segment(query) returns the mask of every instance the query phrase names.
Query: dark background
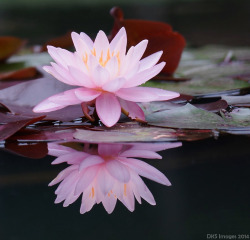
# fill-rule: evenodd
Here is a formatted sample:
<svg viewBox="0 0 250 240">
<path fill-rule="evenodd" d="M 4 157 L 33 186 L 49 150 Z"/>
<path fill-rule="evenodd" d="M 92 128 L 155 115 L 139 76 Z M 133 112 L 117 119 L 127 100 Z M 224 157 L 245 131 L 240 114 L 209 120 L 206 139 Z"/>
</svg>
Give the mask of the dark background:
<svg viewBox="0 0 250 240">
<path fill-rule="evenodd" d="M 0 5 L 0 35 L 14 35 L 29 39 L 31 44 L 37 44 L 42 43 L 49 38 L 57 36 L 73 30 L 78 32 L 83 31 L 93 36 L 101 29 L 109 33 L 113 24 L 113 20 L 109 14 L 109 10 L 116 5 L 122 7 L 124 11 L 125 18 L 136 18 L 160 21 L 164 21 L 172 24 L 173 28 L 183 34 L 190 46 L 200 46 L 206 44 L 237 45 L 250 46 L 250 0 L 200 0 L 146 0 L 128 1 L 94 0 L 90 1 L 64 0 L 32 0 L 1 0 Z"/>
</svg>

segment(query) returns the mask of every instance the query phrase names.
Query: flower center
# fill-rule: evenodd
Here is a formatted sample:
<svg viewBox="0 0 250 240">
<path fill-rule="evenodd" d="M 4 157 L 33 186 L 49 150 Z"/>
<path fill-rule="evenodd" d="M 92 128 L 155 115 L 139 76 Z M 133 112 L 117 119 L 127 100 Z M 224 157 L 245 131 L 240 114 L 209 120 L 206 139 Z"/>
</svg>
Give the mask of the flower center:
<svg viewBox="0 0 250 240">
<path fill-rule="evenodd" d="M 98 60 L 99 64 L 103 67 L 105 67 L 107 63 L 108 63 L 111 58 L 111 57 L 116 56 L 118 63 L 118 69 L 120 69 L 120 54 L 118 51 L 115 55 L 114 50 L 111 54 L 110 52 L 109 48 L 105 57 L 102 51 L 100 56 Z M 88 69 L 88 55 L 86 52 L 85 54 L 82 59 L 83 59 L 83 61 L 87 69 Z M 94 47 L 92 51 L 91 50 L 92 55 L 96 57 L 96 51 Z"/>
</svg>

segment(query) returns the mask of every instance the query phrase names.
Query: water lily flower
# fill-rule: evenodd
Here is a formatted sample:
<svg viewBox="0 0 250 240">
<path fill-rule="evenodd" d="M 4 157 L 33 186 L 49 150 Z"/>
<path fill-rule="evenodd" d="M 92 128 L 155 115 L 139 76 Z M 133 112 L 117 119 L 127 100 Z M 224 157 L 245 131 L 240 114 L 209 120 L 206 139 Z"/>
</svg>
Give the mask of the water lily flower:
<svg viewBox="0 0 250 240">
<path fill-rule="evenodd" d="M 100 119 L 107 127 L 111 127 L 118 122 L 122 110 L 126 113 L 133 119 L 137 119 L 145 120 L 143 111 L 135 102 L 144 102 L 168 100 L 179 96 L 178 93 L 155 88 L 141 87 L 137 87 L 158 74 L 165 65 L 165 62 L 157 63 L 162 54 L 162 51 L 157 52 L 141 60 L 147 46 L 148 41 L 144 40 L 129 49 L 126 54 L 127 37 L 125 28 L 121 28 L 113 40 L 109 43 L 108 39 L 103 31 L 99 31 L 94 42 L 84 33 L 78 34 L 73 32 L 72 37 L 76 52 L 73 53 L 63 49 L 48 46 L 48 52 L 54 60 L 50 66 L 45 66 L 44 70 L 51 74 L 57 79 L 62 82 L 70 85 L 79 87 L 54 95 L 44 100 L 33 109 L 34 112 L 48 112 L 57 110 L 65 107 L 69 105 L 82 104 L 83 111 L 86 112 L 86 104 L 94 101 L 97 114 Z"/>
<path fill-rule="evenodd" d="M 82 214 L 91 210 L 94 204 L 102 203 L 108 214 L 113 212 L 118 198 L 130 211 L 134 211 L 135 205 L 135 197 L 140 204 L 141 198 L 145 199 L 149 204 L 154 205 L 156 204 L 153 196 L 143 181 L 140 176 L 142 176 L 167 186 L 170 186 L 171 184 L 164 174 L 145 162 L 134 158 L 150 158 L 161 159 L 161 156 L 155 152 L 171 148 L 181 146 L 181 143 L 139 144 L 98 144 L 98 148 L 93 148 L 93 145 L 84 144 L 84 151 L 78 151 L 71 148 L 54 143 L 48 143 L 49 154 L 57 157 L 52 164 L 58 164 L 66 161 L 70 166 L 63 170 L 48 186 L 51 186 L 61 182 L 55 192 L 57 196 L 55 203 L 59 203 L 64 201 L 63 206 L 66 207 L 75 201 L 82 193 L 82 200 L 80 210 Z"/>
</svg>

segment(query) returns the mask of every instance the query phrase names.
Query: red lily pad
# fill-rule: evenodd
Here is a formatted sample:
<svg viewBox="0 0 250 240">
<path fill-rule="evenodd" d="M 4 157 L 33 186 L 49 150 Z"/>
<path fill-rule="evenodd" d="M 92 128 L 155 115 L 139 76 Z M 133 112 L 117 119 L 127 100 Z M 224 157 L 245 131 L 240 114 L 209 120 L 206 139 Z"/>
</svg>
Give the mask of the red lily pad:
<svg viewBox="0 0 250 240">
<path fill-rule="evenodd" d="M 16 142 L 8 142 L 6 143 L 5 144 L 5 150 L 7 150 L 7 151 L 21 156 L 30 158 L 34 159 L 38 159 L 42 158 L 46 156 L 48 152 L 47 145 L 48 144 L 44 142 L 38 143 L 25 143 L 21 144 Z"/>
<path fill-rule="evenodd" d="M 145 57 L 158 51 L 163 50 L 163 54 L 160 61 L 166 61 L 166 65 L 161 72 L 168 75 L 172 75 L 176 69 L 180 61 L 181 55 L 186 43 L 184 38 L 180 33 L 174 32 L 169 24 L 161 22 L 143 20 L 133 19 L 124 19 L 122 10 L 117 7 L 113 7 L 110 12 L 114 19 L 114 24 L 113 28 L 111 32 L 111 39 L 114 37 L 121 27 L 125 27 L 127 32 L 128 40 L 128 48 L 135 45 L 141 41 L 145 39 L 149 40 L 148 46 L 144 55 Z"/>
<path fill-rule="evenodd" d="M 27 67 L 22 69 L 11 71 L 0 73 L 0 80 L 18 80 L 23 79 L 28 80 L 26 79 L 31 79 L 39 75 L 39 71 L 34 67 Z"/>
<path fill-rule="evenodd" d="M 8 36 L 3 36 L 5 37 L 0 37 L 0 62 L 4 61 L 14 54 L 24 45 L 26 41 L 19 38 Z"/>
<path fill-rule="evenodd" d="M 50 45 L 55 47 L 59 47 L 62 48 L 67 49 L 73 46 L 73 42 L 71 38 L 71 32 L 67 32 L 67 33 L 61 36 L 57 37 L 54 38 L 49 40 L 41 47 L 40 51 L 42 52 L 47 51 L 47 46 Z"/>
<path fill-rule="evenodd" d="M 3 125 L 0 125 L 0 141 L 2 141 L 8 138 L 17 132 L 24 127 L 38 121 L 42 120 L 45 116 L 41 116 L 32 118 L 28 117 L 16 116 L 15 115 L 10 117 L 10 114 L 6 114 L 0 113 L 0 115 L 1 123 L 5 122 L 4 123 Z"/>
</svg>

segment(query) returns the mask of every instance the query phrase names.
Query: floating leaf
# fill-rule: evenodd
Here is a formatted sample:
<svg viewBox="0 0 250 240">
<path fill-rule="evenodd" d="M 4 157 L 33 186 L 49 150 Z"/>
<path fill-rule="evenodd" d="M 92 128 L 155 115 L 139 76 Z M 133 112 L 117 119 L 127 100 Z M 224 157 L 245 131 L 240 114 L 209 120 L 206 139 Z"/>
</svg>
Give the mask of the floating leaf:
<svg viewBox="0 0 250 240">
<path fill-rule="evenodd" d="M 148 46 L 144 55 L 144 57 L 150 55 L 155 52 L 163 50 L 163 54 L 160 60 L 167 62 L 166 66 L 163 68 L 162 73 L 169 74 L 171 75 L 176 69 L 180 60 L 182 52 L 185 46 L 185 40 L 183 36 L 177 32 L 173 32 L 172 28 L 169 24 L 161 22 L 133 19 L 124 19 L 122 10 L 117 7 L 113 7 L 110 12 L 114 19 L 114 26 L 111 33 L 111 38 L 113 38 L 121 27 L 125 27 L 127 32 L 128 40 L 128 48 L 137 44 L 141 41 L 145 39 L 149 40 Z"/>
<path fill-rule="evenodd" d="M 50 76 L 46 76 L 36 80 L 29 81 L 12 86 L 5 89 L 0 90 L 0 102 L 2 103 L 10 109 L 12 113 L 29 115 L 35 117 L 40 115 L 32 111 L 34 106 L 44 99 L 54 94 L 70 89 L 72 87 L 61 82 Z M 83 116 L 82 110 L 80 105 L 73 105 L 60 110 L 55 111 L 50 113 L 45 113 L 47 119 L 54 120 L 69 121 Z"/>
<path fill-rule="evenodd" d="M 190 104 L 186 104 L 186 105 L 175 109 L 169 110 L 165 110 L 149 114 L 146 114 L 146 119 L 150 125 L 156 126 L 173 128 L 190 129 L 224 129 L 232 127 L 246 126 L 250 126 L 250 120 L 244 123 L 227 118 L 223 118 L 214 113 L 203 110 L 195 107 Z"/>
<path fill-rule="evenodd" d="M 13 116 L 11 118 L 5 115 L 8 115 L 6 114 L 0 113 L 0 118 L 2 123 L 5 122 L 5 124 L 4 125 L 0 125 L 0 141 L 4 140 L 8 138 L 17 132 L 24 127 L 33 123 L 39 121 L 45 117 L 46 116 L 41 116 L 32 118 L 16 116 L 17 117 Z"/>
<path fill-rule="evenodd" d="M 104 130 L 102 131 L 96 131 L 77 129 L 73 137 L 82 141 L 91 142 L 109 143 L 116 142 L 147 142 L 170 141 L 185 140 L 189 141 L 198 140 L 206 138 L 213 136 L 213 133 L 210 131 L 182 131 L 171 129 L 162 128 L 146 126 L 141 126 L 136 123 L 121 123 L 107 130 L 106 128 L 95 128 L 95 130 Z"/>
<path fill-rule="evenodd" d="M 3 36 L 5 37 L 0 37 L 0 62 L 4 61 L 11 56 L 17 52 L 25 43 L 25 41 L 19 38 L 7 36 Z"/>
<path fill-rule="evenodd" d="M 12 142 L 9 142 L 5 143 L 5 150 L 10 151 L 8 152 L 14 153 L 21 156 L 35 159 L 39 159 L 44 157 L 48 154 L 47 143 L 22 143 Z"/>
<path fill-rule="evenodd" d="M 9 79 L 11 80 L 14 79 L 14 80 L 23 79 L 27 80 L 28 79 L 34 78 L 39 74 L 38 70 L 34 67 L 29 67 L 25 68 L 18 70 L 8 72 L 0 73 L 0 80 L 4 80 Z"/>
<path fill-rule="evenodd" d="M 234 61 L 227 64 L 221 64 L 221 62 L 228 51 L 230 51 L 230 48 L 217 47 L 217 48 L 209 47 L 192 50 L 193 49 L 189 49 L 183 52 L 183 56 L 180 63 L 175 75 L 176 77 L 192 79 L 189 81 L 182 82 L 148 81 L 144 86 L 152 87 L 156 87 L 170 90 L 186 94 L 192 95 L 212 93 L 235 89 L 250 87 L 250 83 L 246 81 L 238 80 L 235 76 L 249 73 L 250 65 L 249 61 Z M 239 49 L 241 48 L 234 48 L 233 50 L 237 59 L 242 57 L 243 53 L 250 56 L 250 48 Z"/>
</svg>

